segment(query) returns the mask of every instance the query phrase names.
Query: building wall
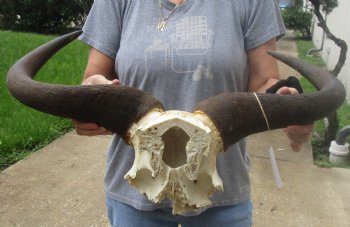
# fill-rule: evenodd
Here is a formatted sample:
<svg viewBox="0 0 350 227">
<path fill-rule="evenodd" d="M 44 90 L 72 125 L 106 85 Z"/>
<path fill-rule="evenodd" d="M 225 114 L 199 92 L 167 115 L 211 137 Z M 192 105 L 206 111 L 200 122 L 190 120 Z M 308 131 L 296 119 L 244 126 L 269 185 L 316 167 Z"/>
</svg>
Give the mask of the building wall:
<svg viewBox="0 0 350 227">
<path fill-rule="evenodd" d="M 350 104 L 350 22 L 349 24 L 350 16 L 350 0 L 338 0 L 339 6 L 336 8 L 326 17 L 327 21 L 327 25 L 332 33 L 337 37 L 344 40 L 348 45 L 347 59 L 338 77 L 342 82 L 346 88 L 347 94 L 347 103 Z M 327 65 L 327 69 L 334 69 L 339 57 L 340 49 L 333 41 L 325 37 L 324 42 L 323 49 L 320 53 L 322 57 Z M 317 26 L 318 21 L 315 17 L 315 23 L 313 31 L 313 42 L 317 48 L 321 48 L 322 42 L 323 30 Z"/>
</svg>

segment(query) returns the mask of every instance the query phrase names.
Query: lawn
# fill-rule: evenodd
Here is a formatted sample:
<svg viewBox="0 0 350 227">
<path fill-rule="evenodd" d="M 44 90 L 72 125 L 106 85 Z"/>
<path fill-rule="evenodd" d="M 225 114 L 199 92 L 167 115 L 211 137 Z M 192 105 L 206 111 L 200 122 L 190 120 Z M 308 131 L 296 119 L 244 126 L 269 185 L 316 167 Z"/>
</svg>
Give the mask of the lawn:
<svg viewBox="0 0 350 227">
<path fill-rule="evenodd" d="M 322 141 L 319 139 L 323 137 L 324 132 L 325 124 L 323 120 L 321 120 L 316 122 L 315 127 L 315 131 L 314 135 L 312 139 L 312 144 L 314 155 L 314 163 L 319 166 L 326 167 L 333 167 L 334 165 L 329 162 L 328 157 L 328 151 L 326 155 L 322 150 Z M 304 60 L 315 65 L 323 67 L 325 66 L 325 64 L 321 57 L 317 56 L 307 56 L 307 51 L 313 48 L 315 48 L 312 42 L 304 40 L 297 38 L 297 45 L 299 54 L 299 58 Z M 350 106 L 345 103 L 337 110 L 339 121 L 339 130 L 346 126 L 350 124 Z M 303 87 L 306 92 L 312 92 L 316 90 L 304 77 L 300 80 Z M 350 168 L 350 159 L 347 164 L 340 167 Z M 348 142 L 350 143 L 350 138 L 348 138 Z"/>
<path fill-rule="evenodd" d="M 71 124 L 69 120 L 56 117 L 33 110 L 23 105 L 12 97 L 6 87 L 6 75 L 8 70 L 13 63 L 28 52 L 46 42 L 56 37 L 51 36 L 5 31 L 0 31 L 0 74 L 1 78 L 0 85 L 0 171 L 38 149 L 46 145 L 59 136 L 72 129 Z M 88 53 L 88 47 L 80 41 L 74 41 L 51 59 L 42 69 L 36 78 L 38 80 L 50 83 L 65 84 L 69 85 L 74 84 L 79 84 L 86 65 Z"/>
</svg>

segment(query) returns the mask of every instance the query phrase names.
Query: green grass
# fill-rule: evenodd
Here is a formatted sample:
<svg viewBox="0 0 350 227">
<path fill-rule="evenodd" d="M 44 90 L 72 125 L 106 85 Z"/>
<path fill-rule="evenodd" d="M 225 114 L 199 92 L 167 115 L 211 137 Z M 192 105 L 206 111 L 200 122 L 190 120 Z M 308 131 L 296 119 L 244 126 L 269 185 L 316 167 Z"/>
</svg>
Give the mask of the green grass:
<svg viewBox="0 0 350 227">
<path fill-rule="evenodd" d="M 335 165 L 329 162 L 328 155 L 328 151 L 326 155 L 322 146 L 322 142 L 320 138 L 323 138 L 324 133 L 325 129 L 325 125 L 323 120 L 320 120 L 315 123 L 315 127 L 314 129 L 315 133 L 312 139 L 312 143 L 314 159 L 314 163 L 318 166 L 323 167 L 333 167 L 337 165 Z M 313 48 L 315 48 L 312 41 L 308 41 L 297 38 L 297 45 L 299 54 L 299 58 L 304 60 L 312 64 L 320 66 L 325 68 L 325 64 L 322 58 L 318 56 L 307 56 L 307 51 Z M 339 122 L 339 129 L 340 129 L 350 124 L 350 106 L 345 103 L 337 110 Z M 313 92 L 316 90 L 311 83 L 302 77 L 300 81 L 306 93 L 307 92 Z M 350 159 L 345 165 L 337 166 L 339 167 L 350 168 Z M 348 142 L 350 143 L 350 138 L 348 138 Z"/>
<path fill-rule="evenodd" d="M 12 97 L 6 87 L 6 75 L 9 68 L 13 64 L 21 57 L 33 49 L 56 37 L 26 33 L 21 33 L 6 31 L 0 31 L 0 122 L 0 170 L 5 168 L 28 155 L 30 153 L 46 145 L 59 136 L 72 129 L 70 120 L 56 117 L 33 110 L 20 103 Z M 50 60 L 42 69 L 36 78 L 36 80 L 52 83 L 72 85 L 70 84 L 79 84 L 86 65 L 88 52 L 88 47 L 80 41 L 75 41 L 63 49 Z"/>
</svg>

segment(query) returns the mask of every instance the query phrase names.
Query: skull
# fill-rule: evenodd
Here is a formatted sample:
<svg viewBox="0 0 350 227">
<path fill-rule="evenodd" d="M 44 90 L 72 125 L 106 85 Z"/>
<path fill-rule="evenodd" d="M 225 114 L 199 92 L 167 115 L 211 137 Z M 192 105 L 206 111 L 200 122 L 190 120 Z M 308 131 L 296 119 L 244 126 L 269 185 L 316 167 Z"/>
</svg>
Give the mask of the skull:
<svg viewBox="0 0 350 227">
<path fill-rule="evenodd" d="M 173 201 L 173 214 L 181 214 L 188 211 L 193 211 L 212 204 L 208 197 L 215 192 L 223 190 L 223 183 L 216 170 L 216 159 L 217 155 L 223 148 L 221 139 L 213 124 L 205 114 L 197 112 L 191 113 L 180 111 L 152 111 L 131 127 L 130 132 L 130 144 L 135 148 L 135 159 L 132 167 L 125 176 L 129 183 L 147 196 L 153 202 L 158 203 L 167 198 Z"/>
</svg>

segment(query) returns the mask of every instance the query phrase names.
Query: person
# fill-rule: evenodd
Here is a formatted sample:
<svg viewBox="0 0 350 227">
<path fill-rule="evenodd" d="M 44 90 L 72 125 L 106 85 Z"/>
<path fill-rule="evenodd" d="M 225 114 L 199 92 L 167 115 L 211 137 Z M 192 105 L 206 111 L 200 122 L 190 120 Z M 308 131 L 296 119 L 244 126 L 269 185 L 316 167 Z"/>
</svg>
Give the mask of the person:
<svg viewBox="0 0 350 227">
<path fill-rule="evenodd" d="M 214 1 L 188 0 L 95 0 L 85 24 L 80 39 L 91 47 L 86 70 L 82 84 L 107 84 L 132 86 L 147 91 L 162 102 L 166 110 L 179 110 L 191 112 L 199 101 L 223 92 L 234 91 L 248 91 L 263 92 L 280 80 L 276 61 L 265 52 L 276 49 L 276 40 L 284 34 L 285 30 L 276 0 L 220 0 Z M 155 205 L 126 182 L 123 177 L 130 168 L 134 159 L 134 151 L 128 146 L 115 134 L 108 149 L 105 180 L 106 202 L 110 223 L 114 226 L 184 226 L 251 226 L 252 206 L 250 199 L 249 159 L 245 146 L 245 139 L 227 149 L 225 153 L 218 156 L 217 167 L 224 184 L 224 191 L 214 194 L 211 199 L 213 206 L 200 212 L 181 215 L 172 215 L 169 200 Z M 307 141 L 311 133 L 312 126 L 298 126 L 294 125 L 285 129 L 286 135 L 290 138 L 292 149 L 299 150 L 302 144 Z M 92 122 L 80 122 L 73 120 L 78 134 L 89 136 L 111 133 Z M 295 88 L 281 87 L 277 93 L 284 94 L 297 93 Z"/>
</svg>

